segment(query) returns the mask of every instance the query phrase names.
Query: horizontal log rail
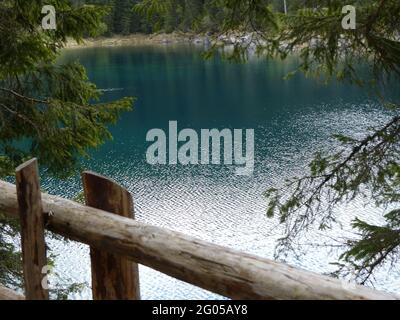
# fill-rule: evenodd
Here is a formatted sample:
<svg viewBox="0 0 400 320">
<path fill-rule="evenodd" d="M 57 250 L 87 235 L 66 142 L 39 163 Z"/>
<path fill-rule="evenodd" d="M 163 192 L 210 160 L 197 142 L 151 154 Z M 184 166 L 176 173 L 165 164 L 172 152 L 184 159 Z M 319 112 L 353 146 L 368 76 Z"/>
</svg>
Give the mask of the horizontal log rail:
<svg viewBox="0 0 400 320">
<path fill-rule="evenodd" d="M 378 291 L 359 285 L 350 285 L 346 282 L 296 268 L 280 263 L 213 244 L 176 232 L 153 226 L 87 206 L 59 197 L 42 193 L 43 210 L 45 214 L 46 229 L 69 238 L 108 252 L 126 257 L 130 260 L 147 266 L 173 277 L 224 296 L 236 299 L 335 299 L 341 300 L 366 299 L 399 299 L 399 296 Z M 0 181 L 0 212 L 12 217 L 18 218 L 18 203 L 15 185 Z"/>
<path fill-rule="evenodd" d="M 2 286 L 0 286 L 0 300 L 24 300 L 25 298 L 24 296 L 14 291 L 9 289 Z"/>
</svg>

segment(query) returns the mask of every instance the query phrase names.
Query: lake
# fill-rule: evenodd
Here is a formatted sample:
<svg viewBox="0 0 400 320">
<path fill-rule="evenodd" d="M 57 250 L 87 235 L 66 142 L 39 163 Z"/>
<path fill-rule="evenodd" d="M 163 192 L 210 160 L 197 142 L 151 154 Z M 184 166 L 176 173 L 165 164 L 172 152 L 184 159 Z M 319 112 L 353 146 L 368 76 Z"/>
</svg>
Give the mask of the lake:
<svg viewBox="0 0 400 320">
<path fill-rule="evenodd" d="M 334 83 L 327 85 L 299 74 L 288 80 L 283 80 L 284 75 L 296 68 L 296 57 L 285 61 L 269 61 L 253 58 L 246 64 L 229 63 L 218 56 L 206 61 L 201 56 L 202 48 L 182 44 L 179 46 L 159 46 L 75 49 L 64 51 L 60 61 L 79 60 L 87 69 L 89 77 L 103 92 L 103 102 L 126 96 L 136 96 L 134 111 L 123 114 L 118 124 L 110 128 L 114 139 L 92 153 L 92 159 L 83 163 L 85 168 L 110 177 L 123 185 L 133 194 L 137 219 L 150 224 L 182 232 L 195 237 L 272 259 L 276 242 L 284 231 L 277 221 L 266 217 L 266 200 L 262 193 L 270 187 L 282 185 L 285 178 L 304 173 L 311 158 L 317 150 L 333 151 L 338 147 L 331 134 L 337 133 L 360 136 L 371 126 L 380 126 L 391 117 L 391 113 L 385 110 L 363 90 L 349 85 Z M 252 176 L 235 176 L 235 166 L 223 165 L 149 165 L 146 161 L 146 151 L 150 143 L 145 141 L 147 132 L 155 127 L 168 131 L 168 121 L 177 121 L 178 129 L 191 128 L 199 132 L 202 128 L 255 129 L 255 164 Z M 287 263 L 320 273 L 332 272 L 339 252 L 318 246 L 351 234 L 348 224 L 355 215 L 373 224 L 382 222 L 382 210 L 365 204 L 360 200 L 349 205 L 337 207 L 343 227 L 337 226 L 328 232 L 311 231 L 301 240 L 301 256 L 289 255 Z M 141 291 L 144 299 L 216 299 L 215 295 L 141 266 Z M 87 246 L 75 243 L 66 244 L 61 241 L 51 241 L 50 245 L 58 255 L 56 262 L 58 272 L 69 282 L 90 282 L 90 264 Z M 62 182 L 47 176 L 41 183 L 50 193 L 73 198 L 83 189 L 77 176 Z M 375 287 L 400 293 L 400 269 L 383 270 L 377 274 Z M 85 289 L 77 298 L 90 298 L 90 289 Z M 387 93 L 398 95 L 393 86 Z"/>
</svg>

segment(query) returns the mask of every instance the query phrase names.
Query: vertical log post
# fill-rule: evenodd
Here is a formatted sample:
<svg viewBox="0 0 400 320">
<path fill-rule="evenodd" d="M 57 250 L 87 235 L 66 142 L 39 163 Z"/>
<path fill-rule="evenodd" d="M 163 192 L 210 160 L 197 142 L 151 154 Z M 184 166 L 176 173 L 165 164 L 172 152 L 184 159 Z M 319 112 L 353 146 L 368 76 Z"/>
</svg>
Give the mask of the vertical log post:
<svg viewBox="0 0 400 320">
<path fill-rule="evenodd" d="M 93 300 L 140 300 L 140 295 L 138 265 L 123 257 L 99 250 L 91 247 L 90 252 L 91 260 L 92 284 Z M 86 205 L 122 216 L 134 219 L 133 201 L 130 193 L 113 181 L 107 178 L 91 172 L 84 172 L 82 175 Z"/>
<path fill-rule="evenodd" d="M 46 248 L 44 232 L 44 218 L 42 206 L 41 195 L 39 180 L 37 160 L 35 158 L 16 168 L 16 183 L 21 229 L 21 241 L 23 264 L 24 281 L 26 294 L 25 292 L 26 300 L 49 300 L 48 290 L 42 287 L 42 280 L 44 276 L 42 273 L 43 267 L 47 265 L 46 252 Z"/>
</svg>

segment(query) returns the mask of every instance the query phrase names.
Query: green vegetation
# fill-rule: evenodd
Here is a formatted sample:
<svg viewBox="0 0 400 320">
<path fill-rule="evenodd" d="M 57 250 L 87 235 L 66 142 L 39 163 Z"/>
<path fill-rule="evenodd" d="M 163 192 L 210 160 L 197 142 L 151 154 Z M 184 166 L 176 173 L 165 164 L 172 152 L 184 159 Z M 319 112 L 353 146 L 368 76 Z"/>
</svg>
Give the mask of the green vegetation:
<svg viewBox="0 0 400 320">
<path fill-rule="evenodd" d="M 116 122 L 121 112 L 130 110 L 133 99 L 127 98 L 109 103 L 94 103 L 100 97 L 95 85 L 89 82 L 84 69 L 79 63 L 56 64 L 56 59 L 61 48 L 65 45 L 68 36 L 80 42 L 84 35 L 95 35 L 106 13 L 106 9 L 93 6 L 73 6 L 66 0 L 48 1 L 34 0 L 6 0 L 0 2 L 0 172 L 0 177 L 4 177 L 14 175 L 14 168 L 29 158 L 36 157 L 49 174 L 64 177 L 77 171 L 81 157 L 88 157 L 88 149 L 97 147 L 106 139 L 112 138 L 106 126 Z M 7 285 L 21 286 L 20 259 L 13 244 L 8 237 L 17 233 L 17 226 L 0 216 L 0 282 Z M 42 17 L 41 12 L 43 5 L 53 4 L 57 9 L 58 17 L 57 30 L 44 31 L 40 28 Z"/>
<path fill-rule="evenodd" d="M 253 36 L 248 42 L 236 42 L 230 58 L 246 61 L 249 46 L 253 45 L 260 56 L 271 58 L 278 57 L 284 59 L 293 52 L 299 54 L 301 62 L 297 70 L 309 75 L 352 82 L 376 93 L 384 106 L 393 110 L 394 118 L 380 128 L 372 128 L 367 136 L 360 138 L 335 135 L 343 147 L 334 154 L 317 153 L 305 176 L 291 178 L 284 187 L 267 190 L 266 195 L 269 201 L 267 213 L 269 217 L 277 216 L 286 229 L 286 234 L 279 242 L 276 255 L 282 257 L 295 247 L 300 235 L 313 227 L 325 230 L 337 222 L 335 207 L 340 203 L 350 202 L 359 197 L 363 197 L 386 211 L 383 217 L 387 223 L 380 225 L 374 225 L 356 218 L 351 224 L 359 238 L 342 244 L 347 249 L 340 259 L 336 275 L 344 275 L 355 272 L 359 281 L 363 284 L 370 279 L 376 269 L 385 265 L 395 265 L 400 257 L 400 211 L 397 207 L 400 199 L 400 170 L 399 159 L 400 117 L 398 113 L 399 106 L 396 101 L 387 101 L 380 90 L 388 79 L 398 79 L 400 72 L 400 2 L 396 0 L 362 1 L 335 0 L 317 1 L 290 1 L 289 14 L 284 14 L 276 10 L 277 2 L 261 0 L 242 1 L 238 0 L 218 1 L 223 9 L 222 22 L 214 20 L 218 34 L 238 34 L 244 36 L 252 32 Z M 155 19 L 159 16 L 168 17 L 168 9 L 163 0 L 143 0 L 139 6 L 140 11 Z M 344 30 L 341 23 L 344 16 L 341 9 L 346 5 L 354 5 L 357 9 L 357 24 L 355 30 Z M 369 68 L 371 77 L 359 74 L 356 66 L 363 60 Z M 213 54 L 215 47 L 207 54 Z"/>
<path fill-rule="evenodd" d="M 336 223 L 335 207 L 340 203 L 353 201 L 356 197 L 364 197 L 387 211 L 383 217 L 387 223 L 377 226 L 356 218 L 352 225 L 359 238 L 345 243 L 347 250 L 340 258 L 338 275 L 356 270 L 362 284 L 370 279 L 376 269 L 387 263 L 396 264 L 400 257 L 400 211 L 398 207 L 400 180 L 399 151 L 400 118 L 397 101 L 387 101 L 378 89 L 389 79 L 400 75 L 400 4 L 398 0 L 361 1 L 325 0 L 321 1 L 299 0 L 288 1 L 289 11 L 286 16 L 283 12 L 283 1 L 251 0 L 143 0 L 85 1 L 88 5 L 81 5 L 82 1 L 4 0 L 0 5 L 0 177 L 10 175 L 17 164 L 30 157 L 37 156 L 40 162 L 52 174 L 64 177 L 78 168 L 80 157 L 88 155 L 87 150 L 97 146 L 110 137 L 106 124 L 115 122 L 121 112 L 129 110 L 133 100 L 127 99 L 105 104 L 92 104 L 98 97 L 98 91 L 88 80 L 83 67 L 76 63 L 57 65 L 55 60 L 67 37 L 78 39 L 101 32 L 108 34 L 127 34 L 135 32 L 180 31 L 209 32 L 214 35 L 237 33 L 252 36 L 249 42 L 235 44 L 231 58 L 246 61 L 249 46 L 253 45 L 260 56 L 285 58 L 296 51 L 302 60 L 297 70 L 307 74 L 345 81 L 374 89 L 384 106 L 392 109 L 395 116 L 386 124 L 370 130 L 370 134 L 362 138 L 335 136 L 342 143 L 342 149 L 334 154 L 317 154 L 306 175 L 289 180 L 286 186 L 265 192 L 269 202 L 267 213 L 269 217 L 277 216 L 288 232 L 279 242 L 277 254 L 285 254 L 295 246 L 298 236 L 312 227 L 326 229 Z M 15 276 L 20 275 L 15 267 L 19 260 L 14 247 L 5 240 L 16 231 L 3 218 L 0 222 L 0 282 L 15 285 Z M 57 31 L 44 31 L 38 28 L 41 20 L 41 7 L 46 4 L 54 4 L 59 15 Z M 342 30 L 342 6 L 352 4 L 357 7 L 357 26 L 355 30 Z M 367 79 L 355 67 L 363 60 L 370 68 L 372 77 Z M 208 54 L 217 50 L 216 45 Z"/>
<path fill-rule="evenodd" d="M 217 33 L 226 18 L 230 16 L 234 10 L 229 2 L 224 0 L 161 0 L 157 1 L 149 0 L 87 0 L 86 3 L 91 4 L 103 5 L 111 8 L 110 14 L 103 20 L 107 28 L 105 35 L 118 34 L 144 33 L 165 32 L 169 33 L 174 31 L 189 32 L 206 32 Z M 277 11 L 283 11 L 283 0 L 275 0 L 273 1 L 264 1 L 265 5 L 270 5 Z M 290 1 L 290 9 L 296 8 L 301 1 Z M 78 0 L 77 3 L 82 2 Z"/>
</svg>

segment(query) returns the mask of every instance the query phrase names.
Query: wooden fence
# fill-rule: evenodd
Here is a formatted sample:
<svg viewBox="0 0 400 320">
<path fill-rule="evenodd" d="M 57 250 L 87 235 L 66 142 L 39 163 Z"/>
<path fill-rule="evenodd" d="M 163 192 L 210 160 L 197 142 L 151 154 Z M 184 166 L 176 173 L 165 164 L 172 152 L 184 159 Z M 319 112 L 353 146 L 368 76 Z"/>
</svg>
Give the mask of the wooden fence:
<svg viewBox="0 0 400 320">
<path fill-rule="evenodd" d="M 20 219 L 25 293 L 25 297 L 0 286 L 0 299 L 29 299 L 40 300 L 49 298 L 48 291 L 42 286 L 43 268 L 47 263 L 44 233 L 45 229 L 90 246 L 93 299 L 97 300 L 106 299 L 140 299 L 139 275 L 137 262 L 186 282 L 233 299 L 338 299 L 342 300 L 357 299 L 399 299 L 399 296 L 385 293 L 362 286 L 350 285 L 346 282 L 291 267 L 287 265 L 206 242 L 180 233 L 153 226 L 134 220 L 133 202 L 130 193 L 111 180 L 91 172 L 84 172 L 82 176 L 86 205 L 81 204 L 62 198 L 42 193 L 40 189 L 37 162 L 35 158 L 16 168 L 16 185 L 0 181 L 0 213 Z"/>
</svg>

